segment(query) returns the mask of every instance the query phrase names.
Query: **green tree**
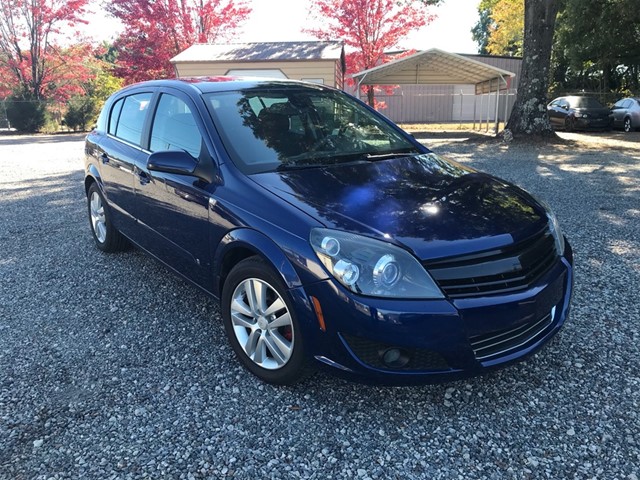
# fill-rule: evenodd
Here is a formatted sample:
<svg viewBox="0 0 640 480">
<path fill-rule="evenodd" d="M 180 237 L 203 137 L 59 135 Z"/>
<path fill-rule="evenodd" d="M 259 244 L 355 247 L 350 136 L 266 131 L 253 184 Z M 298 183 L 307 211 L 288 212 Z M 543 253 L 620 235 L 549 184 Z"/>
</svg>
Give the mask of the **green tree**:
<svg viewBox="0 0 640 480">
<path fill-rule="evenodd" d="M 633 91 L 638 92 L 640 79 L 640 11 L 637 0 L 566 0 L 565 10 L 559 15 L 554 57 L 555 68 L 554 77 L 555 88 L 568 90 L 573 89 L 582 89 L 590 91 L 611 92 Z"/>
<path fill-rule="evenodd" d="M 64 118 L 64 122 L 70 129 L 84 131 L 95 122 L 106 99 L 113 93 L 121 88 L 123 84 L 123 80 L 115 76 L 112 72 L 112 66 L 97 58 L 92 62 L 91 69 L 93 74 L 89 80 L 83 84 L 83 93 L 72 97 L 67 103 L 67 111 Z"/>
<path fill-rule="evenodd" d="M 499 0 L 481 0 L 481 1 L 478 7 L 479 19 L 476 25 L 471 29 L 472 37 L 478 44 L 478 50 L 480 54 L 487 54 L 489 53 L 487 49 L 489 41 L 490 29 L 493 27 L 494 23 L 492 15 L 494 7 Z"/>
<path fill-rule="evenodd" d="M 40 131 L 47 121 L 46 110 L 45 104 L 40 100 L 33 98 L 26 98 L 23 96 L 12 96 L 7 99 L 6 113 L 9 124 L 19 132 L 35 132 Z"/>
<path fill-rule="evenodd" d="M 523 52 L 524 20 L 524 0 L 502 0 L 495 3 L 492 13 L 493 24 L 489 26 L 489 33 L 486 50 L 491 54 L 498 55 L 521 56 Z"/>
<path fill-rule="evenodd" d="M 524 30 L 524 0 L 482 0 L 478 6 L 479 20 L 472 30 L 473 39 L 478 43 L 479 53 L 486 54 L 518 56 L 522 56 L 522 50 Z"/>
</svg>

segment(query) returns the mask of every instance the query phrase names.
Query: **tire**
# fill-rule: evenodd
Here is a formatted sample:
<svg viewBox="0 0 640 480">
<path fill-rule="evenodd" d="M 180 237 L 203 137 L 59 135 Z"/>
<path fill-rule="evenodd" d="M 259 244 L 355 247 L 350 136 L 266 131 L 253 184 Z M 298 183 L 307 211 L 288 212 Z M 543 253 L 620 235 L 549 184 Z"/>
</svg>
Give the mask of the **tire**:
<svg viewBox="0 0 640 480">
<path fill-rule="evenodd" d="M 624 132 L 628 133 L 633 131 L 633 129 L 632 122 L 630 117 L 626 117 L 624 120 L 623 124 L 623 128 Z"/>
<path fill-rule="evenodd" d="M 570 117 L 565 120 L 565 130 L 568 132 L 573 132 L 575 129 L 575 122 L 573 118 Z"/>
<path fill-rule="evenodd" d="M 284 285 L 278 273 L 259 257 L 251 257 L 238 263 L 230 272 L 224 284 L 221 299 L 222 316 L 226 334 L 237 357 L 246 369 L 265 382 L 280 385 L 291 385 L 305 378 L 309 373 L 305 356 L 302 334 L 296 314 Z"/>
<path fill-rule="evenodd" d="M 126 239 L 113 225 L 110 216 L 110 211 L 102 193 L 96 183 L 92 183 L 87 192 L 87 200 L 89 219 L 92 235 L 96 245 L 99 249 L 105 252 L 115 252 L 124 250 L 128 244 Z"/>
</svg>

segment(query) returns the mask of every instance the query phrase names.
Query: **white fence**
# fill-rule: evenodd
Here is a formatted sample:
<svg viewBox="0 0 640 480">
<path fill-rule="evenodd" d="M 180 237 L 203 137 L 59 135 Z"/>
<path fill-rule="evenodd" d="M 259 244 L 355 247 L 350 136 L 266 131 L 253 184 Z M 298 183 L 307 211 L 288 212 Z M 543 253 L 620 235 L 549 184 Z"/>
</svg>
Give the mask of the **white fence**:
<svg viewBox="0 0 640 480">
<path fill-rule="evenodd" d="M 396 123 L 473 123 L 473 128 L 488 130 L 507 120 L 515 103 L 516 91 L 512 90 L 476 95 L 474 87 L 469 85 L 451 86 L 429 86 L 428 91 L 406 88 L 397 88 L 392 95 L 376 94 L 376 101 L 385 103 L 386 107 L 378 110 Z"/>
</svg>

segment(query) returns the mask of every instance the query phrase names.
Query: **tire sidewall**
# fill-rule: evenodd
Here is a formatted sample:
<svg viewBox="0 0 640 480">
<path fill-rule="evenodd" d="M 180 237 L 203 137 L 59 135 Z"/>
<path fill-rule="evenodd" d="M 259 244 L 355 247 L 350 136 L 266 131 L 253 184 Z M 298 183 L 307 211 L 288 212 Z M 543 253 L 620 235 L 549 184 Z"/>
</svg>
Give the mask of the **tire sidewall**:
<svg viewBox="0 0 640 480">
<path fill-rule="evenodd" d="M 288 385 L 295 383 L 304 377 L 304 372 L 306 368 L 306 361 L 304 349 L 304 341 L 299 321 L 288 292 L 278 273 L 260 257 L 251 257 L 240 262 L 232 269 L 224 283 L 221 299 L 221 312 L 226 333 L 232 348 L 240 361 L 250 372 L 266 382 L 275 384 Z M 274 288 L 284 301 L 290 314 L 294 333 L 294 341 L 293 352 L 286 365 L 276 370 L 265 369 L 255 364 L 246 354 L 240 345 L 236 337 L 231 319 L 231 304 L 233 294 L 240 283 L 249 278 L 255 278 L 265 281 Z"/>
</svg>

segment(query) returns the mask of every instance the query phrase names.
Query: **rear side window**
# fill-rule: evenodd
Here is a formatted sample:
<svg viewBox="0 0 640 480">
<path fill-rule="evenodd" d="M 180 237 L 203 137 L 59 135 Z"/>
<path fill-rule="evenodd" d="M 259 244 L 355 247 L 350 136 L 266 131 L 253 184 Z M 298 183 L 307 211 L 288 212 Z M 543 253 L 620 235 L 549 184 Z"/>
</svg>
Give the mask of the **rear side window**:
<svg viewBox="0 0 640 480">
<path fill-rule="evenodd" d="M 109 133 L 134 145 L 141 146 L 141 140 L 142 132 L 152 93 L 141 93 L 129 96 L 117 102 L 114 106 L 111 113 L 109 125 Z"/>
<path fill-rule="evenodd" d="M 115 103 L 113 107 L 109 118 L 109 122 L 108 133 L 115 136 L 118 121 L 122 108 L 125 99 L 120 99 Z"/>
<path fill-rule="evenodd" d="M 202 142 L 202 138 L 194 117 L 192 111 L 184 101 L 170 94 L 162 94 L 156 110 L 151 132 L 150 147 L 151 152 L 160 151 L 181 150 L 189 153 L 195 158 L 199 158 Z"/>
</svg>

